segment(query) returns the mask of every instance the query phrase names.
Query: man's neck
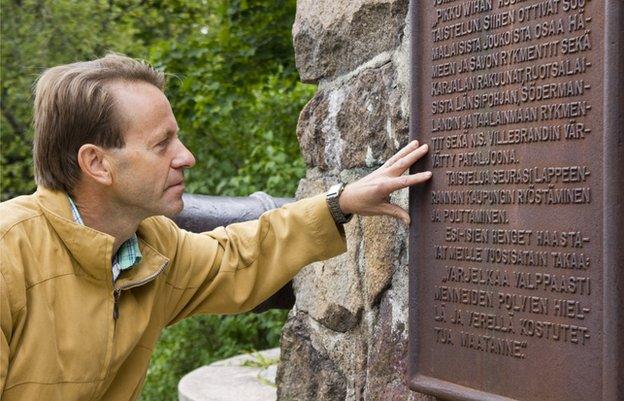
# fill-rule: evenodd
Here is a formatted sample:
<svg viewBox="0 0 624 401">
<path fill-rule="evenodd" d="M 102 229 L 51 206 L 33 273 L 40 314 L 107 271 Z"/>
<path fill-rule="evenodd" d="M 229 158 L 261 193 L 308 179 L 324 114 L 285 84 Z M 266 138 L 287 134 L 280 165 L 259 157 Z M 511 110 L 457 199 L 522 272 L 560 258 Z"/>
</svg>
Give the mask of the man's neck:
<svg viewBox="0 0 624 401">
<path fill-rule="evenodd" d="M 115 239 L 113 246 L 113 255 L 117 252 L 123 243 L 132 237 L 136 232 L 139 224 L 142 218 L 134 217 L 124 211 L 122 207 L 117 207 L 111 202 L 103 200 L 87 191 L 82 191 L 71 195 L 76 206 L 85 225 L 96 230 L 113 236 Z"/>
</svg>

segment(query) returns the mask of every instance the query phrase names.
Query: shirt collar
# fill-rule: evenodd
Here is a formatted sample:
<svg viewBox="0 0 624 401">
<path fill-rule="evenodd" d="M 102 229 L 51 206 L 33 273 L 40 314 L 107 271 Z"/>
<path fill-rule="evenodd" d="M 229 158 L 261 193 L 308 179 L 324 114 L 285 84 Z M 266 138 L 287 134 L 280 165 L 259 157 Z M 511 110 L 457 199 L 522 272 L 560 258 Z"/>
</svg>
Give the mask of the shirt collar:
<svg viewBox="0 0 624 401">
<path fill-rule="evenodd" d="M 119 275 L 122 271 L 130 269 L 141 261 L 142 257 L 136 232 L 126 241 L 122 244 L 117 252 L 113 257 L 111 262 L 113 281 L 116 281 Z M 85 226 L 77 207 L 71 196 L 67 195 L 72 213 L 73 221 L 78 224 Z"/>
</svg>

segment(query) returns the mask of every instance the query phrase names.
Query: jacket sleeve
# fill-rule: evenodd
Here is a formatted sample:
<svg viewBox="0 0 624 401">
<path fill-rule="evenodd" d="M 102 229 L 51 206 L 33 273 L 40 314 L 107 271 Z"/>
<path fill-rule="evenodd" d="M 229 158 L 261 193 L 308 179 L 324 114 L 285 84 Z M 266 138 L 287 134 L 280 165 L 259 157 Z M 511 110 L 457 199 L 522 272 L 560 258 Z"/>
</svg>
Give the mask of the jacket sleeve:
<svg viewBox="0 0 624 401">
<path fill-rule="evenodd" d="M 195 234 L 179 229 L 176 253 L 172 260 L 166 283 L 167 301 L 164 308 L 165 324 L 171 324 L 193 314 L 200 313 L 228 314 L 249 311 L 273 294 L 289 281 L 304 266 L 315 261 L 327 259 L 346 251 L 346 242 L 343 230 L 339 229 L 330 214 L 324 195 L 314 196 L 265 213 L 258 220 L 221 227 L 203 234 Z"/>
<path fill-rule="evenodd" d="M 23 328 L 24 318 L 25 300 L 20 289 L 24 288 L 21 282 L 9 281 L 11 276 L 7 271 L 7 264 L 5 258 L 7 252 L 0 251 L 3 255 L 0 259 L 0 399 L 6 385 L 7 378 L 9 373 L 9 366 L 11 359 L 11 345 L 15 346 L 16 341 L 14 339 L 19 337 Z"/>
<path fill-rule="evenodd" d="M 0 396 L 5 388 L 8 371 L 8 366 L 10 349 L 9 348 L 9 343 L 11 336 L 12 321 L 8 293 L 8 287 L 2 271 L 0 269 L 0 327 L 1 331 L 0 336 Z"/>
</svg>

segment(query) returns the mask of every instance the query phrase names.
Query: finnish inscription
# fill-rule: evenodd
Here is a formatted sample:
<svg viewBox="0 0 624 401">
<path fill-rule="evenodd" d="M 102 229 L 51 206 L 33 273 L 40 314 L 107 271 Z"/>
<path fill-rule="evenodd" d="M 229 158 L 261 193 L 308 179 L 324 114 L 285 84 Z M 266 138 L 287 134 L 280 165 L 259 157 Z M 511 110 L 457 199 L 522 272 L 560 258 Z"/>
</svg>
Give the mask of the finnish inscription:
<svg viewBox="0 0 624 401">
<path fill-rule="evenodd" d="M 434 183 L 429 194 L 429 219 L 436 232 L 430 244 L 434 279 L 428 294 L 432 309 L 429 327 L 434 347 L 459 349 L 521 361 L 540 357 L 534 349 L 544 350 L 544 343 L 556 352 L 558 346 L 587 347 L 595 340 L 597 328 L 590 320 L 594 311 L 593 282 L 595 230 L 567 218 L 557 219 L 567 208 L 587 206 L 595 202 L 596 165 L 587 157 L 576 157 L 574 162 L 538 160 L 533 155 L 564 147 L 571 153 L 583 142 L 596 140 L 593 126 L 595 77 L 590 73 L 595 66 L 594 50 L 597 45 L 592 32 L 593 18 L 586 10 L 590 0 L 429 0 L 433 8 L 424 21 L 430 45 L 423 78 L 427 112 L 422 126 L 428 131 Z M 548 222 L 517 217 L 534 213 L 546 213 Z"/>
</svg>

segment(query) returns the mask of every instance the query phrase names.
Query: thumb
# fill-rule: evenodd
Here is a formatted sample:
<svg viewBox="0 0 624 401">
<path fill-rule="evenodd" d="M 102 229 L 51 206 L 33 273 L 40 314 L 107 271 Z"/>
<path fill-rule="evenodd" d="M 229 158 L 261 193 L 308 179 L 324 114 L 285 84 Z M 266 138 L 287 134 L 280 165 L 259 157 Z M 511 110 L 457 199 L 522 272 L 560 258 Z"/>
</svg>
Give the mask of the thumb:
<svg viewBox="0 0 624 401">
<path fill-rule="evenodd" d="M 411 220 L 408 212 L 399 206 L 391 203 L 384 204 L 384 207 L 382 213 L 402 220 L 405 224 L 409 225 Z"/>
</svg>

